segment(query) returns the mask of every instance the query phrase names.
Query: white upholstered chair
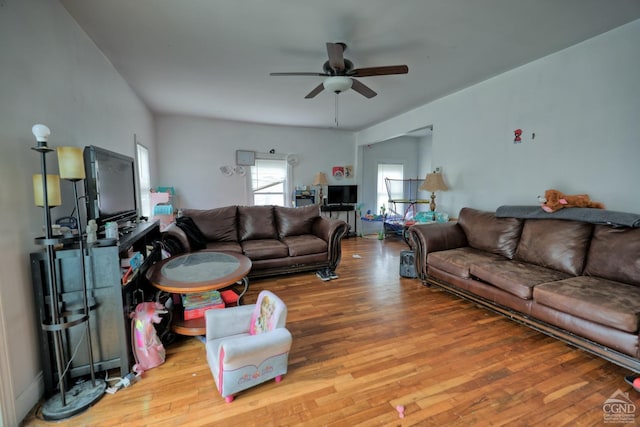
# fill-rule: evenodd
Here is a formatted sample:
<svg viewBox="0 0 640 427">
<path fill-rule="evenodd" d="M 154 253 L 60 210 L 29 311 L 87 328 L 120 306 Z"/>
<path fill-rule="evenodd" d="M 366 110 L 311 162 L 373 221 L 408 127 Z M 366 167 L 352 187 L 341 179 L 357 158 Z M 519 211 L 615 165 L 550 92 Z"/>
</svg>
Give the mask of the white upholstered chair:
<svg viewBox="0 0 640 427">
<path fill-rule="evenodd" d="M 205 311 L 206 323 L 206 349 L 207 359 L 217 388 L 227 402 L 232 402 L 235 393 L 272 379 L 278 382 L 287 371 L 288 357 L 292 341 L 291 333 L 285 328 L 287 309 L 283 301 L 270 291 L 260 291 L 256 304 Z"/>
</svg>

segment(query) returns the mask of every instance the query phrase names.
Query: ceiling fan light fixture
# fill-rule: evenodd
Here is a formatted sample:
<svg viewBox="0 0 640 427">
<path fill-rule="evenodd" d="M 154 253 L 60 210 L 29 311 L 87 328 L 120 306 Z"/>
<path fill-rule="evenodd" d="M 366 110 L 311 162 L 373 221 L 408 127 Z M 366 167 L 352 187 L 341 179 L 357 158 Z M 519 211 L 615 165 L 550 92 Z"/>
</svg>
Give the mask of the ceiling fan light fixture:
<svg viewBox="0 0 640 427">
<path fill-rule="evenodd" d="M 342 76 L 332 76 L 325 79 L 323 83 L 324 88 L 329 91 L 336 93 L 343 92 L 351 88 L 352 84 L 352 79 L 348 77 Z"/>
</svg>

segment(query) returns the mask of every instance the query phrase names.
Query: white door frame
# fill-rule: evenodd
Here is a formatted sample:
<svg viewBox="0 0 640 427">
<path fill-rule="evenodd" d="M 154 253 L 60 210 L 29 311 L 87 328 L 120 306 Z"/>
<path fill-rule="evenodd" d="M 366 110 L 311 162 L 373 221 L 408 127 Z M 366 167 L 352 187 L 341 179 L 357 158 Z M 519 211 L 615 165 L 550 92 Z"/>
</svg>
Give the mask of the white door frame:
<svg viewBox="0 0 640 427">
<path fill-rule="evenodd" d="M 17 425 L 15 409 L 15 400 L 13 395 L 12 378 L 9 365 L 9 358 L 7 337 L 4 320 L 2 299 L 0 295 L 0 377 L 3 379 L 0 382 L 0 427 L 7 426 Z"/>
</svg>

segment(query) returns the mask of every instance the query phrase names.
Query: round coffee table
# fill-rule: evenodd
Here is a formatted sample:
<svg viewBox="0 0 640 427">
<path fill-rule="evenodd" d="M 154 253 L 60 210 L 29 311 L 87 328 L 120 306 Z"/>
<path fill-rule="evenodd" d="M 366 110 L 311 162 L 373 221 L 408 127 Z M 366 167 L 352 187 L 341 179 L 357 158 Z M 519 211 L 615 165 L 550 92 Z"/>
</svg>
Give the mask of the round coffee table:
<svg viewBox="0 0 640 427">
<path fill-rule="evenodd" d="M 248 278 L 246 277 L 252 266 L 251 260 L 245 256 L 238 253 L 207 250 L 202 250 L 169 258 L 161 261 L 152 266 L 147 272 L 146 277 L 156 288 L 167 292 L 180 294 L 202 292 L 227 288 L 232 288 L 236 285 L 244 285 L 238 296 L 238 306 L 248 287 Z M 172 329 L 177 333 L 183 335 L 203 335 L 205 331 L 205 318 L 184 320 L 179 312 L 172 321 Z"/>
</svg>

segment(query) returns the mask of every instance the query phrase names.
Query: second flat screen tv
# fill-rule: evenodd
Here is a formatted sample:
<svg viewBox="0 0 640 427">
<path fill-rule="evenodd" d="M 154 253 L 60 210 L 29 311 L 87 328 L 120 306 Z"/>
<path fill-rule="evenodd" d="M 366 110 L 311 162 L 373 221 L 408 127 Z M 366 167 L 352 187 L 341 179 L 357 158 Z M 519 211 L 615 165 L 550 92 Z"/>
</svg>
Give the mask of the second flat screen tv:
<svg viewBox="0 0 640 427">
<path fill-rule="evenodd" d="M 329 185 L 328 187 L 327 200 L 328 205 L 354 204 L 358 203 L 357 202 L 358 197 L 357 190 L 357 185 Z"/>
</svg>

